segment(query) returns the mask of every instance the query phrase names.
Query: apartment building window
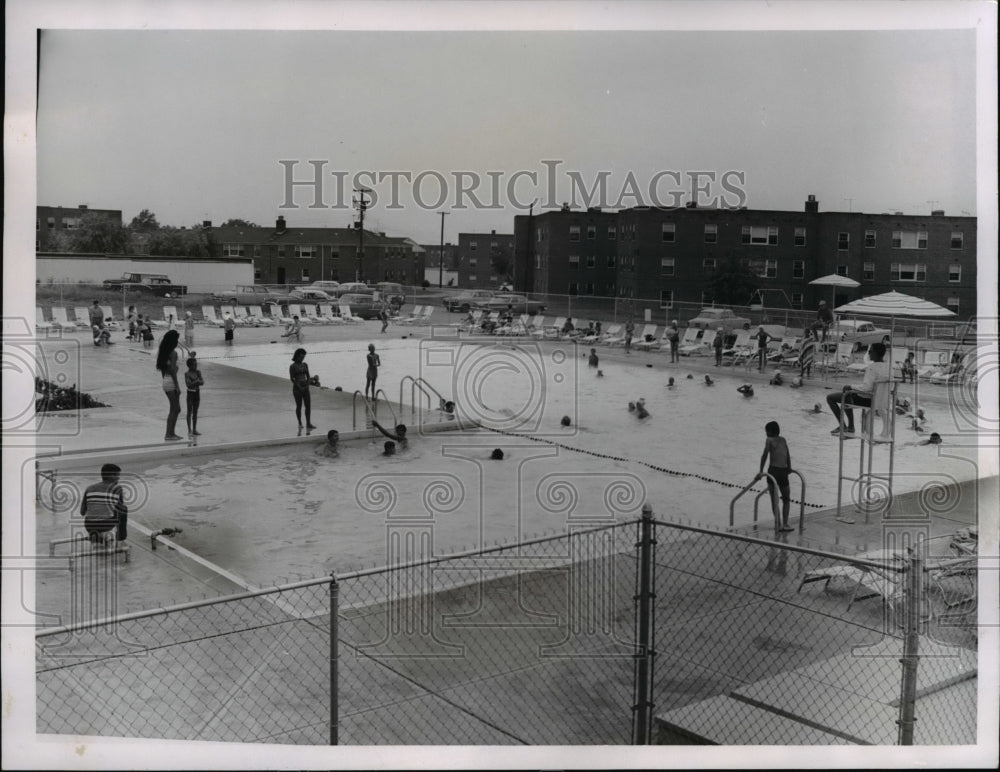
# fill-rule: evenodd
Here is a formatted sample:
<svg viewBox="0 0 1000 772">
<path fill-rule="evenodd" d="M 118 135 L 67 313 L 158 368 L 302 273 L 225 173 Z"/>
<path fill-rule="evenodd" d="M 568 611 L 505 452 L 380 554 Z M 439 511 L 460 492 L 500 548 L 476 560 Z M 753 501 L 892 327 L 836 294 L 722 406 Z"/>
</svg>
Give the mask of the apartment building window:
<svg viewBox="0 0 1000 772">
<path fill-rule="evenodd" d="M 673 308 L 673 290 L 661 290 L 660 295 L 660 309 Z"/>
<path fill-rule="evenodd" d="M 670 276 L 674 275 L 675 262 L 674 258 L 661 258 L 661 275 Z"/>
<path fill-rule="evenodd" d="M 798 310 L 802 310 L 804 300 L 803 293 L 793 292 L 791 295 L 791 304 L 793 309 Z"/>
<path fill-rule="evenodd" d="M 585 286 L 585 294 L 590 295 L 595 295 L 595 285 L 592 283 L 587 283 Z"/>
<path fill-rule="evenodd" d="M 806 246 L 806 228 L 802 227 L 796 227 L 794 231 L 794 246 L 799 247 Z"/>
<path fill-rule="evenodd" d="M 47 226 L 49 230 L 51 230 L 55 229 L 56 225 L 55 224 L 55 218 L 53 217 L 48 217 L 47 220 Z"/>
<path fill-rule="evenodd" d="M 617 236 L 617 229 L 615 225 L 608 225 L 608 240 L 616 240 Z"/>
<path fill-rule="evenodd" d="M 717 243 L 718 232 L 718 228 L 717 224 L 706 224 L 704 227 L 704 242 L 707 243 L 713 244 Z"/>
<path fill-rule="evenodd" d="M 804 278 L 804 260 L 794 260 L 792 264 L 792 279 L 800 279 Z"/>
<path fill-rule="evenodd" d="M 254 272 L 254 278 L 255 282 L 258 282 L 262 280 L 262 271 L 259 269 L 255 269 Z"/>
<path fill-rule="evenodd" d="M 36 232 L 40 231 L 40 220 L 36 218 Z"/>
<path fill-rule="evenodd" d="M 477 251 L 477 241 L 470 241 L 470 251 Z"/>
<path fill-rule="evenodd" d="M 540 241 L 544 238 L 543 234 L 543 230 L 541 227 L 537 227 L 539 228 L 536 228 L 536 241 Z"/>
<path fill-rule="evenodd" d="M 595 256 L 591 255 L 587 256 L 586 263 L 586 268 L 594 268 L 596 264 L 596 260 Z"/>
<path fill-rule="evenodd" d="M 614 268 L 616 264 L 616 257 L 612 255 L 607 257 L 607 267 L 612 268 Z"/>
<path fill-rule="evenodd" d="M 569 255 L 568 260 L 569 267 L 574 268 L 579 268 L 579 255 Z"/>
<path fill-rule="evenodd" d="M 312 246 L 296 245 L 294 249 L 294 256 L 297 258 L 311 258 L 317 255 L 316 247 Z"/>
<path fill-rule="evenodd" d="M 595 225 L 587 225 L 587 239 L 592 240 L 596 239 L 596 233 L 597 229 Z"/>
<path fill-rule="evenodd" d="M 839 276 L 848 277 L 849 274 L 848 265 L 844 264 L 839 264 L 836 268 L 836 274 Z"/>
<path fill-rule="evenodd" d="M 949 282 L 961 282 L 961 264 L 952 264 L 949 266 L 948 279 Z"/>
<path fill-rule="evenodd" d="M 926 280 L 926 264 L 912 264 L 892 263 L 890 267 L 890 278 L 894 281 L 901 281 L 914 282 Z"/>
<path fill-rule="evenodd" d="M 240 244 L 224 244 L 222 252 L 225 257 L 240 257 L 244 256 L 244 245 Z"/>
<path fill-rule="evenodd" d="M 777 259 L 772 259 L 757 258 L 755 259 L 745 259 L 741 260 L 742 265 L 755 273 L 761 278 L 776 278 L 777 274 Z"/>
<path fill-rule="evenodd" d="M 569 232 L 569 238 L 570 242 L 580 242 L 580 227 L 575 225 L 570 227 Z"/>
<path fill-rule="evenodd" d="M 540 255 L 535 254 L 535 269 L 540 269 L 541 267 L 541 259 Z"/>
<path fill-rule="evenodd" d="M 469 274 L 468 280 L 470 283 L 475 283 L 477 280 L 477 276 L 473 274 Z"/>
<path fill-rule="evenodd" d="M 310 281 L 310 272 L 308 268 L 302 268 L 301 273 L 301 281 L 306 282 Z"/>
<path fill-rule="evenodd" d="M 568 295 L 578 295 L 578 282 L 570 282 L 568 286 Z"/>
<path fill-rule="evenodd" d="M 742 226 L 741 237 L 742 244 L 759 245 L 778 245 L 778 230 L 777 226 L 748 226 Z"/>
<path fill-rule="evenodd" d="M 714 301 L 714 297 L 711 291 L 705 290 L 701 290 L 701 304 L 704 306 L 711 305 Z"/>
<path fill-rule="evenodd" d="M 863 262 L 863 281 L 874 281 L 875 275 L 875 262 Z"/>
<path fill-rule="evenodd" d="M 492 251 L 498 248 L 498 242 L 494 240 L 493 242 L 492 240 L 490 246 Z"/>
<path fill-rule="evenodd" d="M 254 245 L 254 257 L 261 257 L 261 249 L 260 245 Z"/>
<path fill-rule="evenodd" d="M 708 272 L 715 271 L 716 267 L 716 258 L 703 258 L 703 271 Z"/>
<path fill-rule="evenodd" d="M 285 249 L 284 245 L 278 245 L 277 248 L 277 257 L 282 258 L 285 256 Z"/>
<path fill-rule="evenodd" d="M 663 242 L 670 243 L 675 243 L 676 227 L 674 223 L 663 223 L 662 225 L 661 238 Z"/>
<path fill-rule="evenodd" d="M 477 268 L 477 258 L 469 258 L 468 261 L 468 268 L 472 269 Z"/>
<path fill-rule="evenodd" d="M 956 296 L 948 297 L 945 304 L 947 308 L 957 315 L 959 313 L 960 303 L 960 299 Z"/>
<path fill-rule="evenodd" d="M 876 230 L 866 230 L 864 236 L 864 248 L 874 248 L 876 245 Z"/>
<path fill-rule="evenodd" d="M 960 231 L 951 232 L 950 243 L 952 249 L 956 249 L 958 250 L 963 249 L 964 241 L 964 234 Z"/>
<path fill-rule="evenodd" d="M 927 249 L 927 231 L 894 231 L 892 235 L 892 248 L 897 249 Z"/>
<path fill-rule="evenodd" d="M 847 232 L 838 232 L 837 250 L 845 250 L 849 249 L 850 243 L 850 234 Z"/>
<path fill-rule="evenodd" d="M 80 221 L 79 218 L 63 218 L 62 221 L 64 228 L 71 230 L 74 230 L 79 228 Z"/>
</svg>

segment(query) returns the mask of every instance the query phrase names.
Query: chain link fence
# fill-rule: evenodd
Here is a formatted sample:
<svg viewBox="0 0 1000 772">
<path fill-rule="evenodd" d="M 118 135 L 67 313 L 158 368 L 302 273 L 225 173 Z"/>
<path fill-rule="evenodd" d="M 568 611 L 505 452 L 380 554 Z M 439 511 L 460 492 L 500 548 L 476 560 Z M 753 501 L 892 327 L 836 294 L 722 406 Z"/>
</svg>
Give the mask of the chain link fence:
<svg viewBox="0 0 1000 772">
<path fill-rule="evenodd" d="M 491 549 L 428 559 L 37 632 L 37 728 L 40 733 L 297 744 L 434 745 L 715 743 L 731 745 L 962 744 L 976 743 L 976 557 L 928 558 L 922 543 L 887 543 L 884 553 L 852 557 L 698 527 L 657 521 L 648 513 L 639 521 L 582 529 Z M 429 539 L 413 528 L 399 534 L 401 554 L 421 554 Z M 79 582 L 105 571 L 111 557 L 80 559 Z"/>
</svg>

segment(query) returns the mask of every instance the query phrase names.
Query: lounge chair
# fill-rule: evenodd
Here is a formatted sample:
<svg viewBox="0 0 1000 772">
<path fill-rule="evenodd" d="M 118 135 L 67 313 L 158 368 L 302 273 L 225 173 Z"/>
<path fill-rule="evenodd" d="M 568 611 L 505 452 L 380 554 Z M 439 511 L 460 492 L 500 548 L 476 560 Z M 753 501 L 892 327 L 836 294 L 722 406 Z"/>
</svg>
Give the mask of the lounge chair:
<svg viewBox="0 0 1000 772">
<path fill-rule="evenodd" d="M 89 320 L 89 309 L 86 307 L 74 307 L 73 310 L 77 325 L 84 325 L 88 328 L 91 326 Z"/>
<path fill-rule="evenodd" d="M 901 553 L 883 550 L 859 554 L 857 558 L 876 563 L 882 563 L 884 567 L 880 567 L 847 563 L 814 569 L 804 572 L 797 591 L 801 591 L 804 585 L 822 580 L 825 592 L 833 580 L 843 580 L 852 585 L 852 591 L 848 601 L 847 610 L 857 601 L 880 596 L 888 602 L 899 600 L 903 591 L 902 587 L 904 574 L 900 571 L 905 565 L 905 560 Z"/>
<path fill-rule="evenodd" d="M 531 323 L 526 327 L 526 334 L 532 337 L 540 338 L 544 335 L 545 317 L 539 314 L 531 318 Z"/>
<path fill-rule="evenodd" d="M 249 327 L 256 326 L 255 320 L 250 315 L 246 307 L 238 305 L 234 307 L 234 317 L 238 325 Z"/>
<path fill-rule="evenodd" d="M 542 329 L 542 339 L 557 339 L 561 337 L 562 333 L 561 331 L 566 321 L 566 317 L 556 317 L 551 325 L 545 325 Z"/>
<path fill-rule="evenodd" d="M 930 380 L 933 376 L 948 373 L 953 367 L 951 352 L 936 350 L 926 350 L 922 361 L 916 372 L 917 377 L 922 380 Z"/>
<path fill-rule="evenodd" d="M 257 305 L 246 306 L 248 315 L 253 321 L 254 326 L 276 326 L 277 322 L 269 316 L 266 316 L 263 312 L 261 306 Z"/>
<path fill-rule="evenodd" d="M 408 316 L 399 316 L 394 320 L 396 324 L 408 325 L 421 320 L 422 318 L 424 306 L 422 305 L 416 305 Z"/>
<path fill-rule="evenodd" d="M 425 306 L 421 317 L 414 323 L 420 325 L 430 325 L 432 315 L 435 310 L 435 306 L 431 305 Z"/>
<path fill-rule="evenodd" d="M 104 317 L 107 329 L 116 330 L 121 329 L 121 325 L 118 321 L 114 319 L 112 307 L 109 305 L 100 305 Z M 122 315 L 123 323 L 127 316 Z"/>
<path fill-rule="evenodd" d="M 623 343 L 623 332 L 622 334 L 623 325 L 618 323 L 609 325 L 596 342 L 601 345 L 607 345 L 612 346 L 618 343 Z"/>
<path fill-rule="evenodd" d="M 219 327 L 223 327 L 223 321 L 219 316 L 215 307 L 210 305 L 203 305 L 202 308 L 203 319 L 205 323 Z"/>
<path fill-rule="evenodd" d="M 688 327 L 685 332 L 679 344 L 678 353 L 683 356 L 698 356 L 707 354 L 711 347 L 711 341 L 714 337 L 714 333 L 710 334 L 709 329 L 703 329 Z"/>
<path fill-rule="evenodd" d="M 344 320 L 334 312 L 330 304 L 321 304 L 319 307 L 321 318 L 325 319 L 330 324 L 343 324 Z"/>
<path fill-rule="evenodd" d="M 316 307 L 312 304 L 305 304 L 303 307 L 303 311 L 306 317 L 311 323 L 319 325 L 326 325 L 332 323 L 325 317 L 321 316 L 316 313 Z"/>
<path fill-rule="evenodd" d="M 644 330 L 640 339 L 633 342 L 633 347 L 639 350 L 646 351 L 660 351 L 665 345 L 669 351 L 670 342 L 667 336 L 669 333 L 669 328 L 665 329 L 662 335 L 658 338 L 655 337 L 657 325 L 653 325 L 653 330 L 651 333 Z M 646 334 L 655 336 L 652 340 L 646 340 Z"/>
<path fill-rule="evenodd" d="M 235 322 L 236 318 L 234 307 L 230 305 L 224 305 L 220 307 L 221 314 L 223 321 L 223 326 L 225 322 L 225 318 L 226 314 L 232 317 Z"/>
<path fill-rule="evenodd" d="M 272 309 L 272 319 L 275 313 L 274 309 L 277 309 L 277 317 L 276 321 L 280 324 L 287 325 L 293 323 L 293 319 L 290 312 L 290 308 L 287 306 L 275 305 L 271 307 Z"/>
<path fill-rule="evenodd" d="M 360 317 L 354 315 L 348 305 L 340 305 L 339 308 L 341 317 L 345 322 L 354 323 L 359 323 L 365 321 Z"/>
<path fill-rule="evenodd" d="M 89 328 L 89 322 L 79 324 L 72 322 L 68 319 L 66 308 L 53 306 L 50 310 L 52 317 L 52 326 L 56 327 L 63 330 L 77 330 L 83 327 Z"/>
<path fill-rule="evenodd" d="M 35 326 L 36 330 L 48 331 L 53 328 L 53 324 L 44 319 L 42 308 L 36 306 L 36 315 Z"/>
<path fill-rule="evenodd" d="M 178 314 L 175 306 L 165 306 L 163 308 L 163 318 L 168 327 L 172 324 L 176 327 L 180 326 L 182 323 Z"/>
</svg>

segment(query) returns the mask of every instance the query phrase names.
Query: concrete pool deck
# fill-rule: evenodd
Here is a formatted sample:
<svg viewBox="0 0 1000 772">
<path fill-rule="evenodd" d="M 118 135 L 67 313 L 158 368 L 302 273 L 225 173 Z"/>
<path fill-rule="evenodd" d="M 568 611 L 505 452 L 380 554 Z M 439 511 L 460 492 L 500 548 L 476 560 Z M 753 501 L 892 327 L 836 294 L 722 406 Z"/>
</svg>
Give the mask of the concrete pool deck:
<svg viewBox="0 0 1000 772">
<path fill-rule="evenodd" d="M 87 335 L 70 336 L 79 340 L 79 388 L 113 407 L 43 418 L 41 443 L 71 452 L 93 451 L 94 472 L 100 467 L 102 449 L 141 446 L 184 448 L 184 443 L 162 443 L 165 404 L 153 366 L 156 350 L 122 342 L 109 349 L 93 347 Z M 219 365 L 213 358 L 227 355 L 220 329 L 198 328 L 196 348 L 207 383 L 199 419 L 200 446 L 281 439 L 295 440 L 298 435 L 287 380 Z M 116 611 L 137 611 L 150 605 L 143 592 L 148 583 L 171 587 L 176 596 L 172 602 L 241 592 L 246 586 L 206 566 L 180 558 L 161 545 L 154 553 L 147 534 L 135 526 L 129 540 L 133 551 L 131 573 L 140 568 L 144 580 L 120 584 Z M 804 537 L 810 546 L 851 554 L 879 547 L 886 524 L 879 517 L 866 524 L 862 515 L 853 525 L 837 521 L 835 511 L 807 511 Z M 964 483 L 955 505 L 946 514 L 930 513 L 930 536 L 946 536 L 961 527 L 978 524 L 978 510 L 997 511 L 997 478 Z M 320 439 L 328 428 L 350 431 L 352 423 L 351 391 L 362 386 L 363 372 L 360 365 L 350 389 L 345 381 L 343 393 L 327 389 L 313 390 L 313 422 L 319 427 L 312 440 Z M 392 328 L 382 337 L 377 321 L 354 326 L 309 328 L 303 349 L 326 341 L 363 343 L 429 334 L 427 328 Z M 604 362 L 647 363 L 666 373 L 719 373 L 707 357 L 672 365 L 662 353 L 625 352 L 604 347 L 598 350 Z M 379 743 L 434 742 L 402 731 L 406 724 L 389 714 L 383 723 L 374 715 L 367 718 Z M 277 335 L 274 329 L 237 329 L 237 342 L 230 353 L 238 357 L 241 344 L 269 344 Z M 509 698 L 499 705 L 517 706 L 527 684 L 521 675 L 497 679 L 508 684 Z M 44 426 L 75 421 L 80 431 L 45 441 Z M 568 684 L 579 677 L 570 669 L 557 668 L 533 688 L 549 683 Z M 892 513 L 902 515 L 919 509 L 915 493 L 898 497 Z M 724 369 L 724 375 L 752 382 L 766 382 L 768 376 L 752 371 Z M 578 742 L 620 742 L 621 726 L 616 726 L 614 735 L 579 737 Z M 423 701 L 393 705 L 392 710 L 421 715 Z M 816 391 L 816 401 L 822 401 L 828 385 L 818 378 L 804 388 Z M 769 513 L 762 506 L 762 521 L 757 536 L 770 539 Z M 706 614 L 722 612 L 730 601 L 722 594 Z M 946 389 L 929 389 L 928 400 L 947 401 Z M 311 728 L 307 742 L 322 742 L 323 728 Z M 272 347 L 290 355 L 299 344 L 278 343 Z M 505 738 L 487 733 L 482 741 L 500 744 Z M 45 619 L 45 626 L 70 622 L 71 618 Z M 800 636 L 810 635 L 809 620 L 803 620 Z M 302 741 L 293 734 L 272 741 Z M 391 399 L 399 384 L 386 384 Z M 38 573 L 38 585 L 46 583 L 45 571 Z M 544 736 L 530 741 L 545 743 Z M 797 532 L 788 541 L 797 543 Z"/>
</svg>

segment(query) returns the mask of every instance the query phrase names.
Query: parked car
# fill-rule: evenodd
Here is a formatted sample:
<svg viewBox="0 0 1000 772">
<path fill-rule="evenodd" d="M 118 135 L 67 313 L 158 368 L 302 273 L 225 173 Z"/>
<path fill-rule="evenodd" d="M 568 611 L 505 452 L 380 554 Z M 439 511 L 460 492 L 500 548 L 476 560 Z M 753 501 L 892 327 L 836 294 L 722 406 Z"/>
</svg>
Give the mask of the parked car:
<svg viewBox="0 0 1000 772">
<path fill-rule="evenodd" d="M 103 281 L 103 287 L 110 290 L 148 293 L 154 296 L 169 298 L 188 294 L 186 285 L 173 284 L 168 276 L 159 274 L 137 273 L 125 272 L 120 279 L 108 279 Z"/>
<path fill-rule="evenodd" d="M 737 329 L 748 330 L 751 325 L 750 319 L 735 314 L 731 309 L 721 308 L 702 308 L 698 316 L 689 321 L 689 326 L 698 329 L 717 329 L 721 327 L 726 331 Z"/>
<path fill-rule="evenodd" d="M 362 282 L 349 282 L 340 284 L 333 292 L 328 294 L 339 296 L 349 293 L 354 294 L 365 294 L 369 295 L 373 294 L 373 290 Z"/>
<path fill-rule="evenodd" d="M 373 294 L 346 293 L 339 298 L 337 302 L 338 306 L 349 306 L 353 315 L 361 317 L 364 319 L 373 319 L 377 318 L 381 309 L 382 305 L 381 301 L 376 301 Z"/>
<path fill-rule="evenodd" d="M 491 290 L 468 290 L 457 295 L 447 296 L 443 299 L 443 304 L 448 311 L 453 312 L 458 311 L 463 313 L 467 312 L 479 302 L 495 297 L 496 293 Z"/>
<path fill-rule="evenodd" d="M 320 289 L 312 287 L 296 287 L 289 293 L 292 298 L 310 301 L 329 302 L 332 298 L 330 294 Z"/>
<path fill-rule="evenodd" d="M 262 286 L 252 285 L 238 285 L 234 288 L 213 293 L 211 297 L 214 302 L 226 304 L 251 305 L 260 305 L 278 303 L 286 303 L 293 300 L 298 299 L 289 294 L 279 292 Z"/>
<path fill-rule="evenodd" d="M 481 309 L 487 311 L 505 311 L 510 307 L 513 313 L 534 315 L 544 312 L 546 307 L 541 301 L 532 300 L 523 295 L 511 294 L 497 294 L 490 298 L 483 299 L 473 304 L 473 308 Z"/>
<path fill-rule="evenodd" d="M 380 293 L 381 297 L 387 301 L 391 306 L 397 309 L 403 306 L 406 300 L 405 291 L 401 284 L 392 282 L 380 282 L 375 285 L 375 289 Z"/>
<path fill-rule="evenodd" d="M 871 321 L 852 319 L 841 319 L 835 323 L 834 328 L 841 342 L 852 342 L 856 344 L 855 348 L 862 348 L 876 342 L 882 342 L 887 345 L 891 345 L 891 330 L 877 327 Z M 830 335 L 828 332 L 828 340 Z"/>
<path fill-rule="evenodd" d="M 341 282 L 329 280 L 319 280 L 314 282 L 309 286 L 312 288 L 318 289 L 328 293 L 332 296 L 335 291 L 339 288 Z"/>
</svg>

